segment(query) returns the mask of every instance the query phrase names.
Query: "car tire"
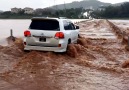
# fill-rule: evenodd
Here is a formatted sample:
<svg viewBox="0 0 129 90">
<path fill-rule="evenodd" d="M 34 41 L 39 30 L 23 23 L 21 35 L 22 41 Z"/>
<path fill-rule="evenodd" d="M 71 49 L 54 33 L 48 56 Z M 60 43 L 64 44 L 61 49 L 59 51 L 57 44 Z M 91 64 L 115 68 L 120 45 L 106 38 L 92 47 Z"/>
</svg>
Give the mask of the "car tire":
<svg viewBox="0 0 129 90">
<path fill-rule="evenodd" d="M 68 44 L 71 44 L 71 39 L 69 39 L 68 42 Z"/>
<path fill-rule="evenodd" d="M 71 39 L 68 39 L 67 47 L 66 48 L 66 52 L 68 49 L 68 45 L 71 44 Z"/>
<path fill-rule="evenodd" d="M 30 50 L 24 50 L 24 52 L 30 52 Z"/>
</svg>

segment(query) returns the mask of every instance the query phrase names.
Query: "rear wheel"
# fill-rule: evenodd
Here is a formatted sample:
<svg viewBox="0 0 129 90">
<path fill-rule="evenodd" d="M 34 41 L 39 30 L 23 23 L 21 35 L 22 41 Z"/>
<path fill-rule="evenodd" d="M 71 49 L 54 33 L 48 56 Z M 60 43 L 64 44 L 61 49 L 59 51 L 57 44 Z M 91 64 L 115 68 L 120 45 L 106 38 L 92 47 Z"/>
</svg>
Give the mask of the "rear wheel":
<svg viewBox="0 0 129 90">
<path fill-rule="evenodd" d="M 71 39 L 69 39 L 68 42 L 68 44 L 71 44 Z"/>
<path fill-rule="evenodd" d="M 68 49 L 68 45 L 71 44 L 71 39 L 69 39 L 67 45 L 66 52 Z"/>
<path fill-rule="evenodd" d="M 30 50 L 24 50 L 24 52 L 30 52 Z"/>
<path fill-rule="evenodd" d="M 80 34 L 78 34 L 78 38 L 81 38 Z"/>
</svg>

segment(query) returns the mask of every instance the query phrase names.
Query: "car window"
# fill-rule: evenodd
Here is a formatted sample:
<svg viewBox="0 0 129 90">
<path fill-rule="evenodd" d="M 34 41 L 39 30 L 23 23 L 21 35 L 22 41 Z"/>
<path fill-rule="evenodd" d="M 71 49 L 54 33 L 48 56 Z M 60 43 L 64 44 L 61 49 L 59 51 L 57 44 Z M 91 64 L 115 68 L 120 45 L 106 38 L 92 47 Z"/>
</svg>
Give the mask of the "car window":
<svg viewBox="0 0 129 90">
<path fill-rule="evenodd" d="M 75 30 L 75 25 L 74 27 L 73 23 L 67 21 L 63 21 L 65 31 L 66 30 Z"/>
<path fill-rule="evenodd" d="M 70 24 L 66 21 L 63 21 L 65 31 L 66 30 L 70 30 L 69 25 Z"/>
<path fill-rule="evenodd" d="M 59 22 L 56 20 L 51 20 L 45 19 L 47 20 L 43 19 L 45 20 L 32 20 L 32 21 L 29 28 L 33 30 L 33 29 L 36 30 L 48 30 L 59 31 L 60 30 L 59 27 Z"/>
<path fill-rule="evenodd" d="M 73 31 L 74 29 L 75 31 L 75 27 L 73 23 L 70 23 Z"/>
</svg>

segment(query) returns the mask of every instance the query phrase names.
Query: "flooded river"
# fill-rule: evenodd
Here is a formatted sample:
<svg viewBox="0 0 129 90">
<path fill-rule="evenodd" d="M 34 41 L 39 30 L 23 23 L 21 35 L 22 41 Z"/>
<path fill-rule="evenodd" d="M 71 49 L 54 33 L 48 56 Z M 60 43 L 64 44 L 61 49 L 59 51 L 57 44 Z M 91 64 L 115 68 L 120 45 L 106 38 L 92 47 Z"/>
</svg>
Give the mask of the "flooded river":
<svg viewBox="0 0 129 90">
<path fill-rule="evenodd" d="M 1 29 L 0 38 L 0 45 L 7 45 L 7 43 L 5 39 L 10 36 L 10 32 L 11 28 L 13 31 L 13 35 L 16 37 L 23 37 L 24 34 L 23 34 L 25 30 L 27 30 L 31 22 L 31 20 L 29 19 L 23 19 L 25 20 L 17 19 L 8 19 L 10 20 L 6 19 L 0 19 L 0 31 Z M 74 23 L 75 22 L 83 21 L 86 19 L 72 19 L 71 21 Z"/>
<path fill-rule="evenodd" d="M 10 34 L 10 29 L 13 29 L 13 32 L 14 36 L 19 37 L 23 37 L 23 34 L 25 30 L 27 30 L 31 22 L 31 20 L 29 19 L 20 20 L 19 18 L 18 20 L 14 19 L 16 20 L 12 19 L 8 20 L 4 19 L 2 20 L 0 20 L 0 28 L 1 32 L 0 35 L 0 39 L 3 38 L 5 38 L 9 36 Z M 78 19 L 80 20 L 76 19 L 72 19 L 71 21 L 73 22 L 77 22 L 85 20 L 86 19 Z"/>
<path fill-rule="evenodd" d="M 10 29 L 14 30 L 13 31 L 14 36 L 18 37 L 16 36 L 20 37 L 18 36 L 23 36 L 23 32 L 27 29 L 28 29 L 29 25 L 31 21 L 32 20 L 14 20 L 10 19 L 12 20 L 0 20 L 0 28 L 1 32 L 0 35 L 0 39 L 3 38 L 5 38 L 9 36 L 10 34 Z"/>
<path fill-rule="evenodd" d="M 48 52 L 44 52 L 32 51 L 27 53 L 23 51 L 23 47 L 24 48 L 22 39 L 17 39 L 12 45 L 8 46 L 0 46 L 0 90 L 129 90 L 129 52 L 125 50 L 124 46 L 121 42 L 121 39 L 118 39 L 116 35 L 114 34 L 113 29 L 109 23 L 105 20 L 91 20 L 93 21 L 83 22 L 79 23 L 80 29 L 80 33 L 83 33 L 79 39 L 77 44 L 72 44 L 68 45 L 68 49 L 66 53 L 59 54 L 59 53 Z M 5 41 L 1 38 L 4 37 L 9 36 L 9 31 L 11 27 L 14 31 L 14 36 L 22 37 L 23 36 L 23 32 L 27 29 L 30 22 L 30 20 L 0 20 L 2 24 L 0 28 L 3 32 L 0 33 L 1 39 L 1 40 Z"/>
</svg>

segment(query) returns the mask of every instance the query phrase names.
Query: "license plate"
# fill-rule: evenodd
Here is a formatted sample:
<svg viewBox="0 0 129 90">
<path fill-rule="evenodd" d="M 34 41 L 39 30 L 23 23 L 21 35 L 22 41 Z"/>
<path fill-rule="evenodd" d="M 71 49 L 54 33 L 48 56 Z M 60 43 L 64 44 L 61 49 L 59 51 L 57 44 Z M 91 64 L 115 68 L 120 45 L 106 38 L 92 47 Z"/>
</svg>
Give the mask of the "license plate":
<svg viewBox="0 0 129 90">
<path fill-rule="evenodd" d="M 46 38 L 39 38 L 39 41 L 44 42 L 46 42 Z"/>
</svg>

